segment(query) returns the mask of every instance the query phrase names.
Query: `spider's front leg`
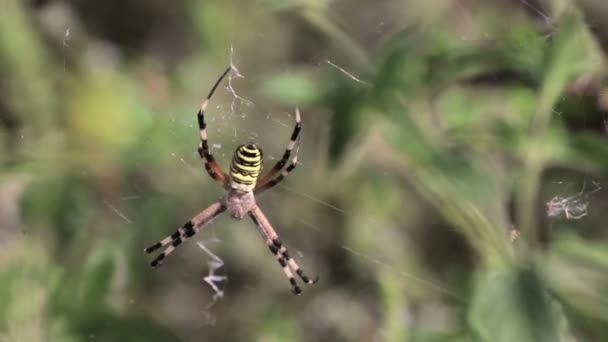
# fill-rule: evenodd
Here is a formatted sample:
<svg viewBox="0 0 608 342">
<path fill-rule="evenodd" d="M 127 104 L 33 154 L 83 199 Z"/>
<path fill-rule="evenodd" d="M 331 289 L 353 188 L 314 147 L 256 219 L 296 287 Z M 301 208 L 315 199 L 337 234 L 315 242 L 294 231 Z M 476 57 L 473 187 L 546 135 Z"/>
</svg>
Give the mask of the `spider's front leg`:
<svg viewBox="0 0 608 342">
<path fill-rule="evenodd" d="M 259 180 L 255 189 L 256 194 L 264 191 L 274 186 L 280 182 L 296 167 L 299 148 L 300 131 L 302 129 L 300 113 L 297 107 L 295 112 L 296 120 L 296 124 L 292 133 L 292 136 L 282 157 L 274 166 L 270 171 Z M 295 154 L 289 166 L 285 170 L 281 172 L 281 170 L 288 161 L 295 146 L 296 150 Z M 279 171 L 280 175 L 276 176 Z"/>
<path fill-rule="evenodd" d="M 232 68 L 230 65 L 215 83 L 205 100 L 203 101 L 197 114 L 200 139 L 199 145 L 197 151 L 201 159 L 203 159 L 205 168 L 210 176 L 215 180 L 220 183 L 226 188 L 229 186 L 229 178 L 217 163 L 209 150 L 208 139 L 204 114 L 206 108 L 213 94 L 225 76 L 229 73 Z"/>
</svg>

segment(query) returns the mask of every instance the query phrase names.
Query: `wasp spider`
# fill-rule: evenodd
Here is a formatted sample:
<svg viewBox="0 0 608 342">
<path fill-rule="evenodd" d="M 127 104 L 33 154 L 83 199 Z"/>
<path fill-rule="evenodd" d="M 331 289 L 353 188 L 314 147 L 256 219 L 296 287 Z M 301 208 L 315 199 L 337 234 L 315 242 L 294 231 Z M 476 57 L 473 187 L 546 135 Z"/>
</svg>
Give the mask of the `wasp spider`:
<svg viewBox="0 0 608 342">
<path fill-rule="evenodd" d="M 297 166 L 297 157 L 299 146 L 299 135 L 301 130 L 300 113 L 296 108 L 296 123 L 289 143 L 282 157 L 266 175 L 259 177 L 262 168 L 263 154 L 261 149 L 254 143 L 240 145 L 236 150 L 232 159 L 229 175 L 225 173 L 219 166 L 209 150 L 204 112 L 212 95 L 225 76 L 232 70 L 230 66 L 218 79 L 208 95 L 201 105 L 197 115 L 198 119 L 200 138 L 198 152 L 209 175 L 227 190 L 226 194 L 216 202 L 212 204 L 176 230 L 173 234 L 145 249 L 145 253 L 150 253 L 162 247 L 167 246 L 151 263 L 151 267 L 156 267 L 184 241 L 196 234 L 223 212 L 228 211 L 233 218 L 241 219 L 247 215 L 252 219 L 269 248 L 281 266 L 292 287 L 292 292 L 299 295 L 302 291 L 293 275 L 292 270 L 307 284 L 314 284 L 319 278 L 310 279 L 290 256 L 286 248 L 280 240 L 278 235 L 262 211 L 256 204 L 255 196 L 281 182 Z M 295 152 L 288 167 L 283 170 L 289 159 L 295 147 Z"/>
</svg>

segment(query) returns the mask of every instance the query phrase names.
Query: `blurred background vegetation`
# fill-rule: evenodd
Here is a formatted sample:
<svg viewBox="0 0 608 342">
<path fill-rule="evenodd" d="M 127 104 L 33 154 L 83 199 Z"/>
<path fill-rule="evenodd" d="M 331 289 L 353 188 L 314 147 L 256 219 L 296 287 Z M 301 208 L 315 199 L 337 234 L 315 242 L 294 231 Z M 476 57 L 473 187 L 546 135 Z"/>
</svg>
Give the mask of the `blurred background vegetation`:
<svg viewBox="0 0 608 342">
<path fill-rule="evenodd" d="M 608 341 L 608 232 L 606 225 L 608 171 L 606 57 L 608 50 L 608 5 L 599 0 L 412 0 L 170 1 L 0 0 L 0 341 Z M 220 73 L 231 61 L 244 77 L 226 81 L 211 103 L 207 116 L 211 146 L 221 166 L 226 167 L 237 144 L 253 140 L 262 145 L 268 164 L 280 157 L 291 132 L 296 104 L 302 111 L 304 129 L 299 165 L 286 182 L 257 199 L 307 273 L 320 274 L 320 283 L 293 297 L 284 276 L 251 222 L 221 218 L 178 250 L 158 270 L 151 269 L 143 248 L 169 233 L 224 193 L 206 174 L 197 155 L 196 109 Z M 226 263 L 215 273 L 229 278 L 219 285 L 225 297 L 214 303 L 214 290 L 202 279 L 209 274 L 209 256 L 194 242 L 202 242 Z"/>
</svg>

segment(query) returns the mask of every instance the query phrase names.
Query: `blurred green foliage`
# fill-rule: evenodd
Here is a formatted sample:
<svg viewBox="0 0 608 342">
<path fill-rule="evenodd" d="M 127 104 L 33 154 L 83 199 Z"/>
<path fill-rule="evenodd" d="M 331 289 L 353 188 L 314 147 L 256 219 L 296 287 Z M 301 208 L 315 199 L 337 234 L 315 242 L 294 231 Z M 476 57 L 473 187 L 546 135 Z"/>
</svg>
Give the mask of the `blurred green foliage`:
<svg viewBox="0 0 608 342">
<path fill-rule="evenodd" d="M 0 5 L 0 331 L 0 341 L 552 341 L 602 341 L 608 339 L 608 233 L 604 227 L 608 198 L 602 187 L 608 179 L 606 56 L 606 35 L 588 19 L 604 21 L 608 6 L 590 1 L 559 0 L 493 1 L 238 1 L 3 1 Z M 195 115 L 199 103 L 226 65 L 232 62 L 245 77 L 234 74 L 212 100 L 207 117 L 211 144 L 220 165 L 226 166 L 236 145 L 251 139 L 262 144 L 268 164 L 281 155 L 293 124 L 293 107 L 301 107 L 304 128 L 298 168 L 284 184 L 257 199 L 307 273 L 320 273 L 320 282 L 296 298 L 251 222 L 221 219 L 191 240 L 204 241 L 226 264 L 215 273 L 228 276 L 222 299 L 213 303 L 213 291 L 202 279 L 209 273 L 208 256 L 190 240 L 155 271 L 141 249 L 165 235 L 223 194 L 207 175 L 195 151 L 198 137 Z M 549 215 L 547 204 L 562 204 L 556 215 Z M 573 219 L 575 209 L 587 215 Z"/>
</svg>

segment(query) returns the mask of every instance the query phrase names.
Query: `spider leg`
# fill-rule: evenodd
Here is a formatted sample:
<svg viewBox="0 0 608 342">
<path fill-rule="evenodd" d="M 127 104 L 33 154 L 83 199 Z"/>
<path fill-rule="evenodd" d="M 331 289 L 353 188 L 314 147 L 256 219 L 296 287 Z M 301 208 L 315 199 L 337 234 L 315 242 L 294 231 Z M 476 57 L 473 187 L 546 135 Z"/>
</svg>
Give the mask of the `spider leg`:
<svg viewBox="0 0 608 342">
<path fill-rule="evenodd" d="M 153 267 L 155 267 L 161 264 L 163 259 L 173 252 L 182 242 L 196 234 L 220 214 L 226 210 L 226 206 L 219 201 L 218 201 L 202 211 L 179 228 L 172 234 L 145 249 L 145 253 L 150 253 L 164 246 L 170 245 L 149 264 Z"/>
<path fill-rule="evenodd" d="M 299 138 L 296 144 L 296 150 L 293 158 L 289 166 L 284 170 L 275 178 L 265 183 L 259 184 L 255 187 L 254 193 L 257 194 L 265 191 L 273 187 L 282 181 L 286 177 L 287 177 L 290 172 L 294 170 L 297 165 L 298 155 L 300 145 L 299 144 Z"/>
<path fill-rule="evenodd" d="M 270 181 L 275 178 L 276 174 L 280 172 L 287 162 L 290 156 L 293 149 L 298 143 L 299 139 L 299 135 L 302 128 L 300 114 L 298 107 L 295 111 L 296 120 L 296 124 L 292 133 L 292 136 L 282 157 L 274 166 L 271 170 L 258 181 L 259 187 L 265 186 Z"/>
<path fill-rule="evenodd" d="M 204 112 L 213 94 L 225 76 L 229 73 L 233 66 L 229 66 L 215 83 L 205 100 L 203 101 L 197 114 L 199 128 L 200 140 L 197 151 L 199 155 L 204 161 L 204 166 L 208 173 L 213 179 L 227 187 L 229 182 L 229 178 L 225 172 L 220 167 L 209 150 L 208 141 L 205 118 L 204 117 Z"/>
<path fill-rule="evenodd" d="M 294 259 L 289 256 L 287 249 L 281 242 L 278 235 L 272 227 L 270 223 L 259 207 L 254 206 L 249 213 L 251 218 L 259 229 L 269 248 L 276 257 L 282 267 L 292 286 L 292 291 L 296 294 L 300 294 L 302 291 L 298 285 L 290 270 L 290 267 L 306 284 L 315 284 L 318 280 L 318 275 L 313 279 L 311 279 L 307 276 Z"/>
<path fill-rule="evenodd" d="M 250 213 L 250 216 L 258 228 L 261 234 L 269 248 L 276 258 L 282 268 L 292 287 L 292 292 L 297 295 L 301 294 L 302 290 L 296 281 L 294 276 L 282 255 L 278 253 L 278 248 L 275 247 L 272 240 L 268 236 L 257 220 L 254 215 Z"/>
</svg>

